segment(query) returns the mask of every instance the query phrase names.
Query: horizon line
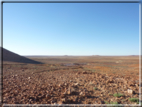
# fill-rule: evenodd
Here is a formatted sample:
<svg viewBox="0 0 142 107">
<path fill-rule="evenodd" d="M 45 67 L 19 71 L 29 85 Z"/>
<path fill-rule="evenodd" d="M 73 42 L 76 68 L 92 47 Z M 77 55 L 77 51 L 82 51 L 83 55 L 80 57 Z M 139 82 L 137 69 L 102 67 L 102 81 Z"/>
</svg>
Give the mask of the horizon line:
<svg viewBox="0 0 142 107">
<path fill-rule="evenodd" d="M 139 55 L 21 55 L 24 56 L 141 56 Z"/>
</svg>

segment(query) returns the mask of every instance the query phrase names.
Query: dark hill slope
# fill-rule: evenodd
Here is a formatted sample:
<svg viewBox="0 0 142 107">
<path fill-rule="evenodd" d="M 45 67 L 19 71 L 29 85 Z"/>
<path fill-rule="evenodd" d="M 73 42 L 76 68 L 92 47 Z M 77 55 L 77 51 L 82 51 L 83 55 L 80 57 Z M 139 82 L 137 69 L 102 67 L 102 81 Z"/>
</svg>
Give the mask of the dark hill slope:
<svg viewBox="0 0 142 107">
<path fill-rule="evenodd" d="M 43 63 L 36 61 L 30 59 L 19 55 L 8 50 L 3 48 L 1 48 L 1 50 L 3 54 L 3 61 L 7 61 L 14 62 L 24 63 L 37 64 L 43 64 Z"/>
</svg>

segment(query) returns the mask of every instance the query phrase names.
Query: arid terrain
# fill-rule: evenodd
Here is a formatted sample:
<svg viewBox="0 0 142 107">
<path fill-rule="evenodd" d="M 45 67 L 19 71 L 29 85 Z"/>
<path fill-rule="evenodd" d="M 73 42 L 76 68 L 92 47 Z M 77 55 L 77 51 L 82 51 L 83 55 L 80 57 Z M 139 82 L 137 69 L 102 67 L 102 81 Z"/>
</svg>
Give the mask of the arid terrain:
<svg viewBox="0 0 142 107">
<path fill-rule="evenodd" d="M 46 57 L 45 55 L 40 57 L 26 57 L 36 61 L 44 64 L 34 64 L 15 62 L 3 61 L 3 103 L 6 104 L 138 104 L 139 96 L 139 56 L 50 56 Z"/>
</svg>

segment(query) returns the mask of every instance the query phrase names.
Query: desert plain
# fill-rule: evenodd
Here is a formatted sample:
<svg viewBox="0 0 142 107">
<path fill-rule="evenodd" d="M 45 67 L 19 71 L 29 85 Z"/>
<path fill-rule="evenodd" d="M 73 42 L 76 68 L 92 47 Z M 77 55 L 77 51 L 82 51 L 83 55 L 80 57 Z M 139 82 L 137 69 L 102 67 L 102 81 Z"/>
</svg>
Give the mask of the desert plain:
<svg viewBox="0 0 142 107">
<path fill-rule="evenodd" d="M 24 63 L 8 61 L 3 61 L 3 77 L 2 75 L 3 85 L 2 91 L 3 93 L 3 103 L 6 104 L 138 104 L 139 102 L 139 72 L 139 56 L 25 56 L 28 58 L 35 61 L 43 63 L 41 64 Z"/>
</svg>

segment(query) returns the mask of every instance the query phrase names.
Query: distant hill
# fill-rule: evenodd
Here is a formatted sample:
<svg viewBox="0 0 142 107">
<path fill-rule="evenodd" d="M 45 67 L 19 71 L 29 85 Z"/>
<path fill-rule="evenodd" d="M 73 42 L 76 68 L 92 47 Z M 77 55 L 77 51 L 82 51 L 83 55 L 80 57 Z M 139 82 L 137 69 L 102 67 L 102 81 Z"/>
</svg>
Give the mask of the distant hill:
<svg viewBox="0 0 142 107">
<path fill-rule="evenodd" d="M 140 56 L 138 55 L 128 55 L 131 56 Z"/>
<path fill-rule="evenodd" d="M 22 63 L 38 64 L 43 64 L 41 62 L 35 61 L 30 59 L 23 56 L 21 56 L 15 53 L 1 47 L 0 50 L 1 48 L 1 53 L 3 53 L 3 57 L 2 55 L 3 61 L 17 62 Z"/>
<path fill-rule="evenodd" d="M 99 55 L 91 55 L 94 56 L 101 56 Z"/>
</svg>

